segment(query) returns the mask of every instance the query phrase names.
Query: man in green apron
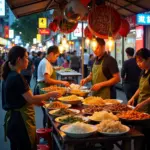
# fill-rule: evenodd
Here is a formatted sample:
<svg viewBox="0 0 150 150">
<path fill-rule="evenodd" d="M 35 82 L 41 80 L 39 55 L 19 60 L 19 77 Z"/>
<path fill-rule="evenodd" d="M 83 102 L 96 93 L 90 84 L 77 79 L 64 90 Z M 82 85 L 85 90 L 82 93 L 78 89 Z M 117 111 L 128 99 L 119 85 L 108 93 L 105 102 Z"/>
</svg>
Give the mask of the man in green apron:
<svg viewBox="0 0 150 150">
<path fill-rule="evenodd" d="M 92 81 L 92 85 L 91 89 L 93 92 L 93 96 L 99 96 L 103 98 L 104 99 L 116 98 L 116 91 L 114 85 L 120 81 L 119 71 L 117 63 L 115 59 L 108 54 L 107 53 L 105 50 L 105 43 L 104 39 L 96 38 L 97 44 L 96 43 L 96 48 L 94 49 L 93 50 L 96 56 L 93 66 L 92 71 L 89 76 L 81 80 L 80 84 L 83 85 L 90 81 Z"/>
<path fill-rule="evenodd" d="M 38 67 L 37 79 L 38 85 L 37 83 L 38 88 L 39 86 L 40 94 L 43 94 L 43 91 L 40 89 L 51 85 L 61 84 L 65 86 L 69 86 L 69 82 L 60 80 L 56 80 L 56 73 L 51 63 L 55 63 L 60 53 L 59 54 L 59 50 L 57 46 L 52 46 L 48 48 L 47 52 L 47 56 L 41 60 Z M 45 111 L 42 106 L 43 114 L 44 112 L 43 124 L 44 128 L 46 125 L 46 116 Z"/>
</svg>

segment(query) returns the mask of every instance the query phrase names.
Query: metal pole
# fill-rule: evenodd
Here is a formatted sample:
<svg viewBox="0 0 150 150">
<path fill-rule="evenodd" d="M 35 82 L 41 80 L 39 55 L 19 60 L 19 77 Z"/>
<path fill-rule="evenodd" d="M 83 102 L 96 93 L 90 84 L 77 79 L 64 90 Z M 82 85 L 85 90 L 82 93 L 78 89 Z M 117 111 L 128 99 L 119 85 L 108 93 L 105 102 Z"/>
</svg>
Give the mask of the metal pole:
<svg viewBox="0 0 150 150">
<path fill-rule="evenodd" d="M 81 51 L 81 55 L 82 67 L 81 65 L 82 73 L 82 78 L 84 78 L 84 34 L 83 36 L 84 30 L 84 24 L 82 20 L 82 44 Z"/>
</svg>

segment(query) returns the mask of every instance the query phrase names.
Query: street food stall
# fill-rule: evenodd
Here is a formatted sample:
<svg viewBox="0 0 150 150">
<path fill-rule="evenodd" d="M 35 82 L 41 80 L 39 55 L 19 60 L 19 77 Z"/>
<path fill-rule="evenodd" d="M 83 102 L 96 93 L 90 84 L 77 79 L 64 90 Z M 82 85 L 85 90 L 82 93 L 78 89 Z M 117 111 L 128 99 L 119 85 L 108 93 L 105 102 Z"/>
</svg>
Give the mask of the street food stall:
<svg viewBox="0 0 150 150">
<path fill-rule="evenodd" d="M 134 111 L 134 107 L 123 104 L 123 100 L 112 99 L 108 99 L 104 100 L 100 97 L 90 96 L 90 93 L 85 97 L 78 96 L 78 92 L 73 95 L 71 94 L 71 90 L 76 90 L 78 89 L 68 89 L 61 87 L 61 90 L 63 90 L 64 95 L 56 100 L 50 100 L 50 102 L 44 105 L 45 110 L 46 108 L 47 115 L 50 121 L 51 126 L 53 130 L 52 134 L 53 150 L 55 146 L 61 150 L 73 150 L 78 149 L 89 148 L 93 149 L 97 147 L 105 148 L 106 150 L 110 150 L 111 146 L 115 146 L 122 150 L 131 150 L 132 145 L 132 141 L 134 141 L 134 150 L 141 150 L 143 145 L 144 135 L 139 131 L 137 127 L 150 123 L 150 115 L 140 112 Z M 81 86 L 78 90 L 83 91 Z M 44 91 L 48 91 L 45 89 L 44 87 Z M 66 91 L 64 94 L 64 89 Z"/>
<path fill-rule="evenodd" d="M 104 148 L 108 150 L 112 149 L 114 144 L 122 150 L 131 150 L 131 144 L 134 139 L 134 150 L 143 150 L 144 135 L 139 130 L 144 126 L 150 124 L 150 115 L 145 113 L 135 111 L 133 107 L 123 104 L 121 100 L 113 99 L 103 99 L 99 97 L 92 96 L 90 89 L 83 90 L 81 86 L 74 89 L 69 88 L 47 87 L 41 90 L 45 92 L 56 90 L 61 92 L 63 96 L 55 100 L 52 100 L 43 106 L 47 112 L 48 117 L 52 128 L 52 146 L 54 150 L 56 145 L 59 150 L 71 150 L 89 148 L 94 149 L 96 146 Z M 77 77 L 84 74 L 83 63 L 84 57 L 83 53 L 84 45 L 84 35 L 92 41 L 92 49 L 96 48 L 95 36 L 97 37 L 109 40 L 110 45 L 109 49 L 112 50 L 112 39 L 117 38 L 118 34 L 123 37 L 126 37 L 130 30 L 129 23 L 125 18 L 125 17 L 134 15 L 143 12 L 150 11 L 150 3 L 146 0 L 121 0 L 117 1 L 113 0 L 104 0 L 100 1 L 96 0 L 41 0 L 35 0 L 31 2 L 30 0 L 14 0 L 16 1 L 8 0 L 6 1 L 17 18 L 39 12 L 48 11 L 46 10 L 54 9 L 53 17 L 53 21 L 49 24 L 49 28 L 54 32 L 60 31 L 64 34 L 68 34 L 74 31 L 77 26 L 78 22 L 88 22 L 88 25 L 84 31 L 82 30 L 82 74 L 75 72 L 67 72 L 57 71 L 57 76 L 73 76 Z"/>
</svg>

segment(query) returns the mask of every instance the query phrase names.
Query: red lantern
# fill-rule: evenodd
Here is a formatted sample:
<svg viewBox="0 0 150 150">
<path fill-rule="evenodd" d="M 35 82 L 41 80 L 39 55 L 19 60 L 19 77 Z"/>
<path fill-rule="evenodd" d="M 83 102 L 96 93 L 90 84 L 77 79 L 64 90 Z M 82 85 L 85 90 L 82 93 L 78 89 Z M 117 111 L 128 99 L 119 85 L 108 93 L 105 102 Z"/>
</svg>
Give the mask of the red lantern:
<svg viewBox="0 0 150 150">
<path fill-rule="evenodd" d="M 84 33 L 85 37 L 89 37 L 87 38 L 92 39 L 93 36 L 88 27 L 87 25 L 85 29 L 84 28 Z"/>
<path fill-rule="evenodd" d="M 121 26 L 119 30 L 119 34 L 124 37 L 126 37 L 130 30 L 130 26 L 127 20 L 123 19 L 121 19 Z"/>
<path fill-rule="evenodd" d="M 85 6 L 89 5 L 87 4 L 92 0 L 80 0 L 81 3 Z"/>
<path fill-rule="evenodd" d="M 54 32 L 56 32 L 58 30 L 58 26 L 56 22 L 54 22 L 54 21 L 49 24 L 49 29 L 53 31 Z"/>
<path fill-rule="evenodd" d="M 111 31 L 112 36 L 114 37 L 119 30 L 120 29 L 121 21 L 119 13 L 112 7 L 104 5 L 100 5 L 98 6 L 92 10 L 90 12 L 88 15 L 88 25 L 89 29 L 93 35 L 94 35 L 100 38 L 107 39 L 108 37 L 108 35 Z"/>
</svg>

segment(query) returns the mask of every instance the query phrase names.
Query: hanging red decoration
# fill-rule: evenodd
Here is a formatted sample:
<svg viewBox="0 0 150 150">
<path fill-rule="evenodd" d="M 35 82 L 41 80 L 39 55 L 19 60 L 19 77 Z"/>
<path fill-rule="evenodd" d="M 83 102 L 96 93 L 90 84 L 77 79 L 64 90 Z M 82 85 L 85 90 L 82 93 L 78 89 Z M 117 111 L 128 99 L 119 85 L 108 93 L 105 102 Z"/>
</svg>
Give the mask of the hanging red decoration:
<svg viewBox="0 0 150 150">
<path fill-rule="evenodd" d="M 87 38 L 92 39 L 93 36 L 88 27 L 87 25 L 85 29 L 84 28 L 84 33 L 85 37 L 89 37 Z"/>
<path fill-rule="evenodd" d="M 85 6 L 89 5 L 87 4 L 92 0 L 80 0 L 81 3 Z"/>
<path fill-rule="evenodd" d="M 115 35 L 119 30 L 121 23 L 121 21 L 119 13 L 112 7 L 104 5 L 99 5 L 92 9 L 88 15 L 88 25 L 89 29 L 93 35 L 94 35 L 100 38 L 107 39 L 109 34 L 110 34 L 114 37 Z"/>
<path fill-rule="evenodd" d="M 54 21 L 49 24 L 49 29 L 53 31 L 54 32 L 56 32 L 58 29 L 58 23 L 57 25 L 56 21 Z"/>
<path fill-rule="evenodd" d="M 130 26 L 127 20 L 123 19 L 121 19 L 121 26 L 119 30 L 119 34 L 124 37 L 126 37 L 130 30 Z"/>
<path fill-rule="evenodd" d="M 79 23 L 76 23 L 70 22 L 65 19 L 61 19 L 63 20 L 60 20 L 59 25 L 60 32 L 68 34 L 69 33 L 73 32 L 76 28 L 78 24 Z"/>
</svg>

